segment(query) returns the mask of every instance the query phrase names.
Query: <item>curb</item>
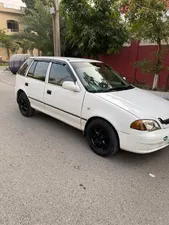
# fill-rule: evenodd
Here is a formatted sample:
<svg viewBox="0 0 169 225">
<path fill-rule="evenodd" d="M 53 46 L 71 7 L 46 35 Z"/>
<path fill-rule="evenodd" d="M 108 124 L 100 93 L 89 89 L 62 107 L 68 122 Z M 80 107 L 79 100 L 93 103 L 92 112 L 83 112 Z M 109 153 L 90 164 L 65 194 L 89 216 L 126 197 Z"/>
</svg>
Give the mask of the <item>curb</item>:
<svg viewBox="0 0 169 225">
<path fill-rule="evenodd" d="M 150 93 L 160 97 L 164 99 L 169 100 L 169 92 L 160 92 L 156 91 L 158 92 L 154 91 L 147 91 Z"/>
<path fill-rule="evenodd" d="M 1 78 L 0 77 L 0 81 L 6 84 L 13 86 L 15 86 L 15 84 L 9 82 Z"/>
</svg>

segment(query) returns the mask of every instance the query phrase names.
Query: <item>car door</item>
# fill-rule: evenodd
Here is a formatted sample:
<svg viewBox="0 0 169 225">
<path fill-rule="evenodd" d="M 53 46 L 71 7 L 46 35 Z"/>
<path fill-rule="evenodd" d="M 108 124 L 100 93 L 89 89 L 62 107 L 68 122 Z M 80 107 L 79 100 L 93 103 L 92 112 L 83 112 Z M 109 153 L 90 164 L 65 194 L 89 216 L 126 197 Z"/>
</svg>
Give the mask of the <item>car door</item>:
<svg viewBox="0 0 169 225">
<path fill-rule="evenodd" d="M 46 109 L 46 113 L 52 116 L 53 117 L 58 119 L 79 129 L 80 129 L 81 113 L 82 106 L 85 93 L 85 89 L 81 88 L 79 92 L 70 91 L 63 88 L 62 85 L 64 81 L 68 81 L 77 82 L 68 64 L 64 63 L 57 62 L 53 62 L 51 65 L 50 71 L 49 73 L 48 82 L 45 87 L 44 100 Z"/>
<path fill-rule="evenodd" d="M 26 78 L 25 85 L 27 95 L 29 98 L 32 107 L 43 112 L 45 112 L 44 100 L 44 96 L 45 82 L 47 72 L 49 65 L 50 62 L 48 61 L 37 61 L 35 60 L 32 64 L 29 70 Z"/>
</svg>

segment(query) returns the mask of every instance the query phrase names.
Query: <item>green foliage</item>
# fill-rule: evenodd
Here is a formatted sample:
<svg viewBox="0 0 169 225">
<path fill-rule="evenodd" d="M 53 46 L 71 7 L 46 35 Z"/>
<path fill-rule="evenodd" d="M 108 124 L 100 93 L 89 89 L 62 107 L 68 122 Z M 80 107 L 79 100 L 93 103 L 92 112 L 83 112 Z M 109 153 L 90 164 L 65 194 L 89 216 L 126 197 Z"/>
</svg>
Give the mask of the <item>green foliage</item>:
<svg viewBox="0 0 169 225">
<path fill-rule="evenodd" d="M 64 14 L 66 21 L 68 25 L 68 36 L 71 41 L 72 46 L 78 46 L 79 50 L 80 50 L 82 55 L 86 55 L 93 56 L 97 57 L 99 53 L 102 54 L 109 54 L 113 52 L 117 53 L 122 46 L 128 39 L 128 34 L 125 28 L 125 26 L 121 19 L 119 10 L 119 6 L 118 1 L 114 0 L 94 0 L 90 1 L 84 0 L 62 0 L 62 14 Z"/>
<path fill-rule="evenodd" d="M 0 47 L 5 48 L 6 48 L 7 52 L 8 58 L 10 58 L 10 50 L 12 53 L 16 53 L 19 48 L 19 45 L 14 41 L 13 40 L 12 36 L 8 35 L 6 35 L 4 31 L 0 30 Z"/>
<path fill-rule="evenodd" d="M 150 74 L 154 74 L 158 72 L 159 74 L 162 70 L 166 69 L 165 68 L 163 63 L 158 64 L 159 58 L 160 60 L 160 62 L 164 62 L 165 57 L 168 51 L 169 51 L 169 47 L 167 46 L 163 46 L 161 50 L 160 55 L 159 54 L 157 58 L 157 54 L 156 52 L 154 53 L 153 54 L 151 58 L 146 58 L 137 62 L 136 62 L 135 66 L 136 68 L 140 68 L 141 69 L 143 73 Z M 168 65 L 169 67 L 169 62 Z M 157 66 L 158 65 L 158 68 Z"/>
<path fill-rule="evenodd" d="M 168 44 L 169 32 L 169 18 L 167 5 L 166 1 L 162 0 L 122 0 L 122 7 L 126 9 L 126 20 L 128 24 L 129 31 L 133 39 L 141 41 L 142 40 L 148 40 L 153 43 L 157 43 L 158 49 L 154 58 L 150 60 L 146 59 L 141 62 L 138 62 L 137 66 L 141 67 L 143 71 L 148 71 L 155 74 L 158 76 L 163 68 L 164 66 L 164 57 L 160 57 L 163 55 L 162 41 Z M 157 78 L 153 85 L 154 88 L 157 88 L 158 78 Z"/>
<path fill-rule="evenodd" d="M 7 36 L 4 31 L 0 30 L 0 45 L 1 47 L 10 48 L 11 44 L 11 38 L 8 34 Z"/>
<path fill-rule="evenodd" d="M 30 49 L 31 47 L 33 42 L 35 47 L 39 50 L 45 55 L 53 55 L 53 45 L 52 22 L 52 18 L 50 14 L 49 6 L 48 5 L 44 5 L 41 0 L 35 0 L 34 3 L 34 8 L 30 8 L 29 11 L 30 12 L 26 11 L 24 16 L 23 17 L 21 22 L 25 27 L 24 31 L 17 35 L 15 35 L 16 38 L 21 39 L 26 39 L 24 40 L 30 41 Z"/>
<path fill-rule="evenodd" d="M 126 14 L 126 18 L 129 24 L 130 32 L 131 32 L 134 39 L 141 40 L 149 40 L 153 42 L 159 43 L 159 41 L 164 41 L 168 43 L 169 31 L 169 17 L 167 13 L 168 10 L 166 6 L 166 2 L 163 0 L 130 0 L 130 4 L 129 9 Z"/>
<path fill-rule="evenodd" d="M 135 65 L 136 68 L 141 68 L 142 72 L 144 73 L 151 74 L 155 74 L 156 72 L 157 67 L 156 69 L 157 62 L 156 61 L 151 59 L 145 58 L 144 60 L 138 61 Z M 163 70 L 163 65 L 161 64 L 159 68 L 161 72 L 162 68 Z"/>
<path fill-rule="evenodd" d="M 23 35 L 22 39 L 19 33 L 18 37 L 17 35 L 15 36 L 13 36 L 13 40 L 15 40 L 15 41 L 19 46 L 22 50 L 22 53 L 25 54 L 29 51 L 28 50 L 31 52 L 33 52 L 33 50 L 35 47 L 35 43 L 30 41 L 30 40 L 25 39 Z"/>
<path fill-rule="evenodd" d="M 34 9 L 35 8 L 36 0 L 22 0 L 22 2 L 26 4 L 27 10 L 32 9 Z M 50 0 L 40 0 L 41 3 L 45 5 L 49 3 L 49 1 L 52 1 Z"/>
<path fill-rule="evenodd" d="M 29 9 L 33 9 L 34 8 L 35 0 L 22 0 L 23 3 L 25 3 L 27 8 Z"/>
<path fill-rule="evenodd" d="M 24 31 L 18 34 L 14 35 L 14 39 L 15 39 L 19 42 L 21 47 L 22 47 L 23 51 L 25 51 L 24 46 L 25 46 L 23 42 L 27 41 L 26 46 L 27 49 L 31 50 L 33 46 L 43 53 L 43 55 L 53 55 L 53 30 L 52 17 L 50 14 L 50 8 L 53 4 L 53 0 L 36 0 L 32 1 L 27 1 L 27 10 L 26 10 L 21 22 L 23 23 L 25 27 Z M 62 55 L 77 56 L 79 55 L 79 52 L 76 47 L 72 47 L 70 40 L 66 37 L 68 36 L 67 29 L 67 25 L 64 17 L 62 16 L 60 19 L 61 39 Z M 29 4 L 33 5 L 30 8 Z"/>
<path fill-rule="evenodd" d="M 118 0 L 90 0 L 92 1 L 84 0 L 61 0 L 61 17 L 60 21 L 61 29 L 61 37 L 62 55 L 77 56 L 91 56 L 98 57 L 99 54 L 109 54 L 113 52 L 117 52 L 128 39 L 128 34 L 125 25 L 120 16 Z M 43 52 L 44 55 L 49 55 L 53 54 L 53 41 L 52 18 L 50 14 L 50 8 L 53 4 L 53 0 L 22 0 L 27 4 L 27 9 L 23 17 L 22 22 L 25 26 L 24 32 L 23 32 L 14 36 L 18 39 L 30 41 L 31 46 L 33 42 L 36 48 Z"/>
</svg>

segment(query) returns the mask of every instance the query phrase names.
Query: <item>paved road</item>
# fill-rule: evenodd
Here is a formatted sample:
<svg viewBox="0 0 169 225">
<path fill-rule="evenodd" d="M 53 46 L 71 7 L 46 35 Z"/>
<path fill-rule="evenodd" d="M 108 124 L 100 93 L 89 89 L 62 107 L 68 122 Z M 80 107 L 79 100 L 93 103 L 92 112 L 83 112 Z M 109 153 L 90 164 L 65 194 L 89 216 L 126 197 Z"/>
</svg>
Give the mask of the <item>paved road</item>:
<svg viewBox="0 0 169 225">
<path fill-rule="evenodd" d="M 0 82 L 0 191 L 0 225 L 107 225 L 169 225 L 169 148 L 150 155 L 138 155 L 125 152 L 121 152 L 115 156 L 110 158 L 102 158 L 91 152 L 85 140 L 80 132 L 60 122 L 40 113 L 31 118 L 25 118 L 20 114 L 14 98 L 14 86 Z M 0 78 L 5 78 L 14 81 L 14 75 L 12 78 L 7 72 L 4 76 L 1 72 Z"/>
</svg>

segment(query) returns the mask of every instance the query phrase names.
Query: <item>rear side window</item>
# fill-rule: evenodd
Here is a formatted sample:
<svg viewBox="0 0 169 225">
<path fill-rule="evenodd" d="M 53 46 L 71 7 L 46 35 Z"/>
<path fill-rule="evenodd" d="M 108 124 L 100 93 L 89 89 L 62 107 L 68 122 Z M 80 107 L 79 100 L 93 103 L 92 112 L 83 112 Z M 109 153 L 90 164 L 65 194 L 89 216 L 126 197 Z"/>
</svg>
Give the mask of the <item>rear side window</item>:
<svg viewBox="0 0 169 225">
<path fill-rule="evenodd" d="M 41 81 L 45 81 L 45 79 L 47 71 L 49 64 L 48 62 L 42 62 L 38 61 L 40 62 L 35 61 L 32 65 L 28 73 L 28 77 L 32 77 L 33 78 Z"/>
<path fill-rule="evenodd" d="M 25 76 L 28 69 L 33 60 L 33 58 L 32 60 L 31 58 L 27 60 L 20 68 L 18 72 L 19 75 L 24 76 Z"/>
</svg>

